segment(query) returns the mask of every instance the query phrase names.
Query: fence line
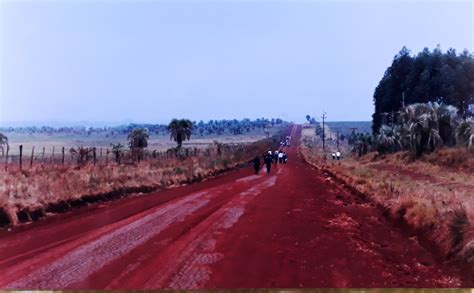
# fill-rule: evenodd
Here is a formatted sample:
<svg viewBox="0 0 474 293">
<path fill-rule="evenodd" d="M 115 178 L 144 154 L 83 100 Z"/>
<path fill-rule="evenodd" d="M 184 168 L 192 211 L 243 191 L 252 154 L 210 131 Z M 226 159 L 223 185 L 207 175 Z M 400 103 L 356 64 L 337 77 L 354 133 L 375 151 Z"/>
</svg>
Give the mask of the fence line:
<svg viewBox="0 0 474 293">
<path fill-rule="evenodd" d="M 11 155 L 9 146 L 1 157 L 5 157 L 0 162 L 4 169 L 13 168 L 25 169 L 23 162 L 25 156 L 29 161 L 29 169 L 38 165 L 42 166 L 49 165 L 81 165 L 89 163 L 104 165 L 115 164 L 132 164 L 141 161 L 163 161 L 184 160 L 195 157 L 223 156 L 231 154 L 242 155 L 248 153 L 254 155 L 271 144 L 271 138 L 266 139 L 257 141 L 250 143 L 229 143 L 207 144 L 208 148 L 187 148 L 162 150 L 134 149 L 125 149 L 117 150 L 106 148 L 104 154 L 102 148 L 91 147 L 87 148 L 80 147 L 72 148 L 68 150 L 63 146 L 60 152 L 56 152 L 55 145 L 48 153 L 46 147 L 42 147 L 42 151 L 39 155 L 35 153 L 35 146 L 32 146 L 29 158 L 22 145 L 19 146 L 19 154 Z"/>
</svg>

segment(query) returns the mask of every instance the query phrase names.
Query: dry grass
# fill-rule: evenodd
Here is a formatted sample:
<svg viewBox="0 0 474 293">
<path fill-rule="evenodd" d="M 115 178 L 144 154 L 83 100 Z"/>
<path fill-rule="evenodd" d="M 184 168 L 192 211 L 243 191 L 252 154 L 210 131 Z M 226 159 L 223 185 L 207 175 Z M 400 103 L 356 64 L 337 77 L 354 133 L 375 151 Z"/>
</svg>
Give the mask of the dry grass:
<svg viewBox="0 0 474 293">
<path fill-rule="evenodd" d="M 474 151 L 470 151 L 466 148 L 462 148 L 443 148 L 437 150 L 431 154 L 425 156 L 421 159 L 427 162 L 444 167 L 447 167 L 465 172 L 474 172 Z"/>
<path fill-rule="evenodd" d="M 474 261 L 474 176 L 472 172 L 474 164 L 474 154 L 465 150 L 455 149 L 443 149 L 414 162 L 407 153 L 400 153 L 381 156 L 375 153 L 371 153 L 361 158 L 352 158 L 348 153 L 342 161 L 330 161 L 318 148 L 302 146 L 302 152 L 307 161 L 324 170 L 328 171 L 359 191 L 369 196 L 388 211 L 392 218 L 402 220 L 415 230 L 427 232 L 448 257 L 453 256 L 459 256 L 468 261 Z"/>
<path fill-rule="evenodd" d="M 183 183 L 197 181 L 249 161 L 255 154 L 263 152 L 273 143 L 272 139 L 265 139 L 236 149 L 232 152 L 219 155 L 201 156 L 191 157 L 181 160 L 174 158 L 162 158 L 152 159 L 133 164 L 87 164 L 83 166 L 78 166 L 74 164 L 58 165 L 50 164 L 40 165 L 21 171 L 17 168 L 9 168 L 6 172 L 4 169 L 0 170 L 0 208 L 6 213 L 10 223 L 16 224 L 20 221 L 19 216 L 22 211 L 32 211 L 39 210 L 44 213 L 52 203 L 69 202 L 87 197 L 103 195 L 125 190 L 138 190 L 142 188 L 149 190 L 176 185 Z"/>
</svg>

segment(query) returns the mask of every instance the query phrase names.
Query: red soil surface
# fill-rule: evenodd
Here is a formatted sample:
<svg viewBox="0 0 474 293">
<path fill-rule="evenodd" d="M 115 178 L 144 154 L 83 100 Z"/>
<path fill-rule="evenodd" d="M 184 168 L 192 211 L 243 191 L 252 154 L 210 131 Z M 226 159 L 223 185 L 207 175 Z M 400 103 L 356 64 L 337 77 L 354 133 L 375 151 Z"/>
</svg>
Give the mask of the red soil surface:
<svg viewBox="0 0 474 293">
<path fill-rule="evenodd" d="M 217 288 L 280 287 L 419 287 L 474 286 L 471 276 L 456 265 L 443 262 L 418 242 L 417 238 L 390 221 L 373 204 L 350 193 L 304 162 L 296 147 L 288 148 L 289 162 L 273 168 L 271 174 L 252 175 L 252 169 L 234 171 L 209 181 L 146 195 L 80 209 L 34 223 L 0 231 L 0 289 L 84 289 Z M 292 128 L 293 146 L 297 144 L 300 129 L 296 127 Z"/>
</svg>

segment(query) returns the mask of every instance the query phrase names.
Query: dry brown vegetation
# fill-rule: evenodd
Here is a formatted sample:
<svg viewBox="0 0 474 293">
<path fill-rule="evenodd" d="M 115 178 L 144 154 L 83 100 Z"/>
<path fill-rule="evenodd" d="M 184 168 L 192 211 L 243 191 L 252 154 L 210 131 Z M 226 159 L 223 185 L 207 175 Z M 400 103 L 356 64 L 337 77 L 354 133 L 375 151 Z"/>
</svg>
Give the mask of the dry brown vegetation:
<svg viewBox="0 0 474 293">
<path fill-rule="evenodd" d="M 474 173 L 474 150 L 470 150 L 463 148 L 444 148 L 438 149 L 432 154 L 426 155 L 421 158 L 424 161 L 443 167 L 448 167 L 451 169 L 469 173 Z"/>
<path fill-rule="evenodd" d="M 333 161 L 328 154 L 324 154 L 320 148 L 310 147 L 307 143 L 302 145 L 302 152 L 307 161 L 311 163 L 348 187 L 368 196 L 384 209 L 390 217 L 396 220 L 401 220 L 415 230 L 430 238 L 447 257 L 458 256 L 470 262 L 474 261 L 474 175 L 473 170 L 474 154 L 464 149 L 441 149 L 418 160 L 413 160 L 409 153 L 404 152 L 388 155 L 380 155 L 376 152 L 368 154 L 360 158 L 353 158 L 347 152 L 345 159 L 338 161 Z"/>
<path fill-rule="evenodd" d="M 14 224 L 39 218 L 49 213 L 59 212 L 68 209 L 72 206 L 77 206 L 138 192 L 150 191 L 171 186 L 198 181 L 247 162 L 258 153 L 262 153 L 277 140 L 271 138 L 230 148 L 223 147 L 219 152 L 215 149 L 210 150 L 202 155 L 183 158 L 170 157 L 149 158 L 140 162 L 118 164 L 114 162 L 103 164 L 99 163 L 95 165 L 91 162 L 82 165 L 72 164 L 46 164 L 20 170 L 16 168 L 0 169 L 0 222 Z"/>
</svg>

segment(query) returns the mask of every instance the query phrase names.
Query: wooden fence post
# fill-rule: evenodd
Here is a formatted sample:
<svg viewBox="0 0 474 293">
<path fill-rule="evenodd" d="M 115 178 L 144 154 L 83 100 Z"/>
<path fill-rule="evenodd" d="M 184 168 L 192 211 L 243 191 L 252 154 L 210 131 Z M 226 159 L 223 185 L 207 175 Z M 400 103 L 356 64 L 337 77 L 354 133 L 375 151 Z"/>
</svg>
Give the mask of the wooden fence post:
<svg viewBox="0 0 474 293">
<path fill-rule="evenodd" d="M 5 160 L 5 170 L 7 170 L 8 165 L 9 149 L 9 145 L 7 145 L 6 155 Z"/>
<path fill-rule="evenodd" d="M 64 165 L 65 157 L 65 148 L 63 145 L 62 150 L 62 165 Z"/>
<path fill-rule="evenodd" d="M 19 167 L 21 171 L 22 169 L 22 159 L 23 149 L 23 145 L 19 145 L 19 153 L 20 151 L 19 160 Z"/>
<path fill-rule="evenodd" d="M 96 165 L 96 147 L 93 147 L 93 157 L 94 165 Z"/>
<path fill-rule="evenodd" d="M 55 146 L 53 146 L 51 160 L 51 162 L 54 162 Z"/>
<path fill-rule="evenodd" d="M 32 167 L 34 158 L 34 147 L 33 145 L 32 149 L 30 161 L 30 169 Z"/>
<path fill-rule="evenodd" d="M 43 147 L 42 156 L 42 162 L 44 162 L 45 151 L 45 147 Z"/>
<path fill-rule="evenodd" d="M 108 164 L 108 160 L 109 150 L 110 149 L 106 148 L 106 164 Z"/>
</svg>

